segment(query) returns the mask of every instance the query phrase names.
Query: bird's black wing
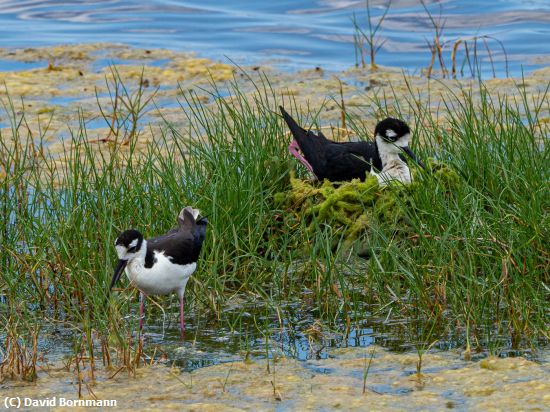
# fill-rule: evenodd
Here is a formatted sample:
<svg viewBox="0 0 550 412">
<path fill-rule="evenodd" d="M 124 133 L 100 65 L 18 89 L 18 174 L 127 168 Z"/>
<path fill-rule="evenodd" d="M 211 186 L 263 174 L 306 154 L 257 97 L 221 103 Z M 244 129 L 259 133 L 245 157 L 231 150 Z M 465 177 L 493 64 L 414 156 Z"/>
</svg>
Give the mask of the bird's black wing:
<svg viewBox="0 0 550 412">
<path fill-rule="evenodd" d="M 151 267 L 154 262 L 154 251 L 163 252 L 172 258 L 171 261 L 176 264 L 183 265 L 195 262 L 197 261 L 200 251 L 200 246 L 195 241 L 196 234 L 190 231 L 181 231 L 171 232 L 167 234 L 153 238 L 147 240 L 147 252 L 145 262 L 145 267 Z"/>
<path fill-rule="evenodd" d="M 353 152 L 343 148 L 344 147 L 332 146 L 326 153 L 326 163 L 325 174 L 322 178 L 326 178 L 332 181 L 347 181 L 356 178 L 365 179 L 366 172 L 370 169 L 368 162 L 361 154 Z"/>
<path fill-rule="evenodd" d="M 364 180 L 371 168 L 371 164 L 377 167 L 379 157 L 375 146 L 370 142 L 352 142 L 348 143 L 336 143 L 329 146 L 325 149 L 326 164 L 325 168 L 326 172 L 324 177 L 332 181 L 347 181 L 356 178 Z"/>
</svg>

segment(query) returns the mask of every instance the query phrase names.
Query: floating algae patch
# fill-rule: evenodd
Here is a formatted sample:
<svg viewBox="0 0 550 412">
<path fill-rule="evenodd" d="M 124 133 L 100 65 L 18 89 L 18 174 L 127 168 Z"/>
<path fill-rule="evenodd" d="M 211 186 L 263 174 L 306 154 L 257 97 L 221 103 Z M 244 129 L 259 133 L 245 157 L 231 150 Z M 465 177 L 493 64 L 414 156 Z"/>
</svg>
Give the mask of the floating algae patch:
<svg viewBox="0 0 550 412">
<path fill-rule="evenodd" d="M 423 174 L 413 169 L 414 182 L 406 186 L 398 182 L 392 183 L 385 187 L 380 187 L 375 176 L 368 176 L 364 182 L 357 179 L 348 182 L 341 182 L 333 183 L 325 180 L 321 183 L 306 181 L 297 178 L 291 173 L 289 190 L 275 194 L 274 199 L 276 207 L 283 209 L 290 213 L 285 214 L 286 224 L 292 226 L 304 218 L 311 232 L 315 231 L 318 223 L 326 223 L 332 225 L 336 229 L 342 231 L 345 241 L 349 244 L 368 231 L 370 226 L 376 222 L 383 222 L 385 226 L 389 225 L 404 232 L 411 230 L 406 218 L 407 213 L 406 209 L 412 206 L 415 193 L 420 190 L 425 190 L 423 182 L 427 179 L 434 179 L 436 184 L 449 194 L 460 182 L 457 173 L 445 165 L 431 160 L 428 164 L 429 173 Z"/>
<path fill-rule="evenodd" d="M 338 126 L 341 118 L 340 105 L 326 97 L 340 90 L 351 117 L 360 117 L 363 130 L 373 131 L 376 118 L 389 115 L 400 116 L 427 110 L 432 119 L 423 126 L 427 129 L 434 124 L 449 129 L 448 119 L 442 106 L 453 107 L 454 102 L 470 95 L 478 103 L 486 91 L 497 98 L 504 89 L 510 99 L 523 100 L 520 93 L 525 92 L 526 102 L 544 93 L 548 82 L 548 69 L 542 69 L 519 79 L 495 79 L 484 82 L 482 87 L 473 79 L 440 79 L 436 81 L 415 75 L 404 75 L 399 68 L 380 68 L 375 71 L 352 69 L 343 72 L 333 73 L 318 69 L 289 73 L 275 71 L 268 66 L 236 67 L 225 59 L 221 61 L 209 60 L 192 53 L 161 49 L 140 49 L 121 44 L 93 43 L 22 49 L 0 48 L 0 73 L 0 122 L 17 122 L 17 117 L 25 114 L 25 124 L 36 137 L 47 129 L 49 140 L 64 140 L 80 127 L 81 116 L 85 122 L 111 117 L 114 89 L 112 71 L 116 70 L 128 93 L 135 96 L 138 87 L 142 87 L 144 101 L 153 98 L 141 113 L 139 130 L 151 142 L 157 140 L 159 133 L 152 133 L 149 124 L 165 127 L 165 119 L 178 130 L 188 130 L 189 122 L 183 108 L 189 103 L 180 94 L 192 90 L 197 93 L 197 100 L 206 105 L 219 96 L 232 105 L 232 98 L 228 90 L 228 82 L 237 82 L 239 88 L 238 99 L 245 98 L 252 105 L 256 105 L 255 95 L 256 87 L 268 78 L 269 87 L 277 98 L 294 102 L 297 107 L 322 107 L 322 122 Z M 104 128 L 91 130 L 88 136 L 91 140 L 103 140 L 109 135 L 110 127 L 106 124 Z M 548 107 L 537 108 L 538 120 L 547 121 L 549 117 Z M 0 126 L 0 132 L 8 137 L 12 131 L 8 127 Z M 384 110 L 369 103 L 378 101 L 382 95 Z M 545 125 L 538 125 L 545 138 Z M 7 109 L 10 105 L 14 104 L 14 113 Z M 271 102 L 270 92 L 264 96 Z M 273 100 L 274 107 L 282 102 Z M 527 106 L 524 111 L 533 112 Z M 56 148 L 48 146 L 47 151 Z"/>
<path fill-rule="evenodd" d="M 190 373 L 158 365 L 138 368 L 134 377 L 124 372 L 97 371 L 95 381 L 89 380 L 82 385 L 82 400 L 116 400 L 117 410 L 133 410 L 146 408 L 156 410 L 415 410 L 548 410 L 550 406 L 550 370 L 547 363 L 538 363 L 522 358 L 503 358 L 491 357 L 475 362 L 462 360 L 458 353 L 450 351 L 424 354 L 422 374 L 416 375 L 417 354 L 411 353 L 391 353 L 379 347 L 372 346 L 364 349 L 351 348 L 334 350 L 330 359 L 299 361 L 285 357 L 274 359 L 250 359 L 220 364 L 196 370 Z M 65 370 L 52 368 L 47 373 L 43 372 L 36 384 L 22 383 L 16 386 L 3 386 L 3 396 L 38 399 L 55 398 L 57 403 L 53 410 L 69 410 L 60 406 L 60 399 L 78 400 L 76 379 L 73 374 Z M 365 368 L 372 354 L 372 360 L 365 380 Z"/>
<path fill-rule="evenodd" d="M 93 96 L 95 91 L 106 92 L 105 77 L 112 77 L 112 65 L 124 80 L 137 81 L 143 80 L 148 86 L 169 88 L 176 91 L 180 82 L 185 88 L 190 88 L 198 84 L 207 86 L 212 81 L 223 81 L 232 79 L 235 69 L 232 65 L 197 57 L 189 53 L 163 52 L 163 50 L 145 50 L 125 48 L 118 48 L 114 45 L 100 44 L 91 45 L 81 45 L 78 50 L 70 46 L 63 46 L 35 49 L 14 50 L 9 53 L 4 49 L 0 49 L 0 57 L 33 62 L 47 60 L 43 67 L 14 71 L 0 71 L 0 81 L 6 85 L 0 92 L 0 96 L 7 93 L 16 97 L 39 97 L 43 99 L 58 96 Z M 103 58 L 114 52 L 123 53 L 115 55 L 124 57 L 124 61 L 113 61 Z M 106 63 L 99 68 L 94 64 L 99 60 Z M 139 60 L 127 60 L 133 57 Z M 91 53 L 100 51 L 104 54 Z M 161 59 L 162 64 L 157 63 Z"/>
</svg>

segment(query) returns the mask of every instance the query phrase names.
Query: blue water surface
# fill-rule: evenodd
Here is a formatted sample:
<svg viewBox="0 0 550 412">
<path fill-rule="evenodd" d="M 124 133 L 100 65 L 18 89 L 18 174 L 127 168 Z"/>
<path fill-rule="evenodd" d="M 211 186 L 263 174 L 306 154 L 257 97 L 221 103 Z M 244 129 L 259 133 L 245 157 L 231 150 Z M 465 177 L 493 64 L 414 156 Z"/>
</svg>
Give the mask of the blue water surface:
<svg viewBox="0 0 550 412">
<path fill-rule="evenodd" d="M 31 47 L 84 42 L 117 42 L 145 48 L 164 48 L 197 52 L 203 56 L 219 60 L 229 59 L 241 64 L 272 64 L 288 71 L 319 66 L 329 70 L 343 70 L 355 64 L 352 15 L 366 28 L 366 2 L 350 0 L 282 0 L 269 2 L 249 0 L 220 1 L 216 0 L 187 1 L 171 0 L 74 0 L 68 1 L 0 0 L 0 36 L 2 47 Z M 449 65 L 452 45 L 457 39 L 478 35 L 490 35 L 504 44 L 512 75 L 550 63 L 550 0 L 498 0 L 486 1 L 464 0 L 426 0 L 425 4 L 436 21 L 440 17 L 444 25 L 442 40 L 446 42 L 445 57 Z M 377 63 L 417 71 L 429 65 L 431 55 L 427 43 L 433 39 L 433 26 L 419 0 L 394 0 L 379 34 L 384 43 L 377 56 Z M 504 54 L 496 41 L 488 40 L 498 76 L 506 74 Z M 374 20 L 383 13 L 386 0 L 371 0 L 370 5 Z M 482 71 L 492 75 L 492 68 L 486 55 Z M 478 52 L 484 54 L 485 46 L 480 42 Z"/>
</svg>

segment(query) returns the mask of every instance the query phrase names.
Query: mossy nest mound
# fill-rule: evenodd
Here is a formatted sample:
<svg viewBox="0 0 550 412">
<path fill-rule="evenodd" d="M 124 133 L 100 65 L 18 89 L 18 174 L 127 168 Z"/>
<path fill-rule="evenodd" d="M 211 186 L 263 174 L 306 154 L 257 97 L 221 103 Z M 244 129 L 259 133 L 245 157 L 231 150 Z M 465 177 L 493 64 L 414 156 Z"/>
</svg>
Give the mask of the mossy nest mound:
<svg viewBox="0 0 550 412">
<path fill-rule="evenodd" d="M 330 224 L 333 228 L 343 232 L 344 240 L 349 244 L 368 231 L 374 223 L 382 223 L 387 227 L 392 227 L 403 232 L 411 232 L 411 224 L 407 217 L 407 209 L 413 207 L 415 192 L 421 190 L 431 190 L 435 187 L 442 189 L 441 195 L 447 196 L 461 182 L 457 173 L 445 165 L 431 160 L 428 164 L 429 173 L 421 173 L 413 169 L 413 182 L 407 186 L 397 182 L 381 187 L 374 176 L 369 176 L 364 182 L 357 179 L 347 182 L 331 182 L 325 179 L 322 183 L 302 180 L 297 178 L 291 173 L 289 190 L 275 194 L 274 199 L 276 207 L 285 210 L 284 219 L 287 226 L 294 226 L 304 219 L 309 231 L 314 231 L 320 223 Z M 433 179 L 431 184 L 426 184 L 428 179 Z"/>
</svg>

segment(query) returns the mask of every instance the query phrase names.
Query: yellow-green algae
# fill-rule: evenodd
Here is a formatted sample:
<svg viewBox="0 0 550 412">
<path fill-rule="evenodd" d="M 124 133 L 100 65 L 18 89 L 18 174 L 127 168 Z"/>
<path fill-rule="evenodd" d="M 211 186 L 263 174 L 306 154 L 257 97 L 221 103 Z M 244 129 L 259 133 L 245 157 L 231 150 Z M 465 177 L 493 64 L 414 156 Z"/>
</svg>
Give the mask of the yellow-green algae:
<svg viewBox="0 0 550 412">
<path fill-rule="evenodd" d="M 277 207 L 293 213 L 285 213 L 286 223 L 291 226 L 301 219 L 306 219 L 310 231 L 316 231 L 316 223 L 329 223 L 335 228 L 343 231 L 343 236 L 348 244 L 367 231 L 374 221 L 382 221 L 386 224 L 399 225 L 401 231 L 407 231 L 407 226 L 404 220 L 406 207 L 410 206 L 410 197 L 418 190 L 423 190 L 422 180 L 429 178 L 437 180 L 448 193 L 459 184 L 459 177 L 456 172 L 445 165 L 431 160 L 428 164 L 429 173 L 425 174 L 419 173 L 417 169 L 413 169 L 413 182 L 406 186 L 396 181 L 385 187 L 380 187 L 375 176 L 369 176 L 363 181 L 356 179 L 349 182 L 339 182 L 333 183 L 327 180 L 320 183 L 299 179 L 292 173 L 290 179 L 290 187 L 288 191 L 278 193 L 274 195 L 274 200 Z"/>
<path fill-rule="evenodd" d="M 341 115 L 340 107 L 335 101 L 327 100 L 327 96 L 339 92 L 341 85 L 346 108 L 358 107 L 369 112 L 366 117 L 363 112 L 361 121 L 369 131 L 373 131 L 377 119 L 389 115 L 397 115 L 392 107 L 400 107 L 402 116 L 411 116 L 412 112 L 428 111 L 435 123 L 448 128 L 446 111 L 441 108 L 460 98 L 463 93 L 471 93 L 474 101 L 478 101 L 481 92 L 476 79 L 431 79 L 418 75 L 404 75 L 399 68 L 381 67 L 376 71 L 353 69 L 334 74 L 315 69 L 292 73 L 276 72 L 267 66 L 261 66 L 259 71 L 245 66 L 246 75 L 230 64 L 208 60 L 191 53 L 159 49 L 139 49 L 120 44 L 94 43 L 37 48 L 15 49 L 0 48 L 0 58 L 28 62 L 41 62 L 44 67 L 27 70 L 0 71 L 0 101 L 6 105 L 7 93 L 11 96 L 16 112 L 25 114 L 26 123 L 35 137 L 48 126 L 44 140 L 49 143 L 46 150 L 57 154 L 63 149 L 57 140 L 77 124 L 79 113 L 85 122 L 101 119 L 98 102 L 105 113 L 110 114 L 108 91 L 105 78 L 111 78 L 111 69 L 105 65 L 111 61 L 123 61 L 114 66 L 130 91 L 134 90 L 143 72 L 146 98 L 156 89 L 154 109 L 147 114 L 152 124 L 162 124 L 165 118 L 184 131 L 187 123 L 181 107 L 173 105 L 180 86 L 184 90 L 195 89 L 204 103 L 209 101 L 209 95 L 195 86 L 205 87 L 213 78 L 223 89 L 225 81 L 236 78 L 241 91 L 253 101 L 252 92 L 256 89 L 248 76 L 259 82 L 260 72 L 268 72 L 270 85 L 277 96 L 291 96 L 297 107 L 324 107 L 319 119 L 337 125 Z M 520 78 L 488 79 L 482 85 L 492 98 L 506 94 L 507 98 L 521 100 L 520 91 L 525 92 L 528 99 L 535 98 L 543 92 L 550 78 L 550 67 L 532 72 Z M 100 126 L 96 123 L 93 128 L 88 127 L 87 135 L 92 139 L 106 137 L 109 131 L 108 124 Z M 139 141 L 147 144 L 158 139 L 151 128 L 143 127 Z M 546 107 L 541 106 L 538 118 L 541 123 L 550 121 L 550 113 Z M 0 130 L 5 137 L 10 135 L 7 118 L 0 118 Z M 383 110 L 372 102 L 377 99 L 383 99 Z M 431 123 L 427 122 L 422 126 L 429 128 Z M 367 86 L 358 88 L 355 84 Z"/>
<path fill-rule="evenodd" d="M 422 374 L 416 374 L 417 355 L 412 353 L 391 353 L 379 347 L 364 348 L 354 348 L 333 350 L 329 359 L 300 361 L 283 357 L 269 361 L 269 369 L 265 360 L 230 362 L 196 370 L 190 373 L 162 366 L 141 367 L 134 377 L 121 372 L 111 379 L 113 371 L 97 370 L 95 383 L 83 370 L 82 399 L 117 399 L 117 410 L 199 410 L 204 411 L 237 410 L 380 410 L 388 411 L 407 410 L 526 410 L 541 411 L 550 409 L 550 370 L 547 363 L 538 363 L 522 358 L 507 358 L 489 357 L 479 361 L 464 361 L 458 353 L 450 351 L 424 355 Z M 3 389 L 3 396 L 31 397 L 35 399 L 58 397 L 78 399 L 75 375 L 60 368 L 51 367 L 47 372 L 43 370 L 37 383 L 12 383 Z M 366 383 L 366 390 L 363 394 L 363 371 L 374 349 L 374 354 Z"/>
</svg>

